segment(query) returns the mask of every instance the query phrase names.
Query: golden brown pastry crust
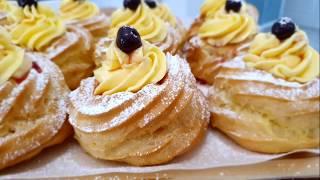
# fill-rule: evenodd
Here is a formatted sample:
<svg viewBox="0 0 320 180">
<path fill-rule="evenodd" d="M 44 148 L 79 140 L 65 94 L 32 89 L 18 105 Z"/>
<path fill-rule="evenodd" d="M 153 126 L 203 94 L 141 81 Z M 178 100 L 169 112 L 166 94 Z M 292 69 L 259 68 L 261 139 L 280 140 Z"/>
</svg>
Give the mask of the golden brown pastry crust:
<svg viewBox="0 0 320 180">
<path fill-rule="evenodd" d="M 290 82 L 276 78 L 266 72 L 253 69 L 247 68 L 240 57 L 232 61 L 225 63 L 218 74 L 214 83 L 209 92 L 209 106 L 212 113 L 212 126 L 218 128 L 242 146 L 250 150 L 265 153 L 281 153 L 301 149 L 319 147 L 319 121 L 320 123 L 319 90 L 320 80 L 318 78 L 307 84 L 302 84 Z"/>
<path fill-rule="evenodd" d="M 45 148 L 60 143 L 72 133 L 72 129 L 66 120 L 67 116 L 66 108 L 67 104 L 66 100 L 69 91 L 66 85 L 62 74 L 54 64 L 41 55 L 27 53 L 26 57 L 33 61 L 41 68 L 41 73 L 35 69 L 31 69 L 27 77 L 19 84 L 12 80 L 9 81 L 0 86 L 0 169 L 12 166 L 18 163 L 31 158 L 39 153 Z"/>
<path fill-rule="evenodd" d="M 204 21 L 204 17 L 199 17 L 201 18 L 196 19 L 189 30 L 183 41 L 184 41 L 183 46 L 180 53 L 182 56 L 186 58 L 190 65 L 192 72 L 196 78 L 206 83 L 211 84 L 214 82 L 214 78 L 218 72 L 221 65 L 224 61 L 230 60 L 237 56 L 242 54 L 246 49 L 246 47 L 251 40 L 252 40 L 254 36 L 250 37 L 245 41 L 241 43 L 231 45 L 221 46 L 213 46 L 201 40 L 201 39 L 198 35 L 198 31 Z M 258 20 L 259 13 L 255 7 L 251 5 L 248 5 L 248 10 L 251 15 L 257 20 Z"/>
<path fill-rule="evenodd" d="M 67 25 L 67 31 L 64 36 L 54 41 L 43 53 L 46 55 L 54 62 L 58 65 L 64 75 L 67 84 L 71 90 L 76 89 L 80 84 L 81 80 L 91 76 L 93 72 L 94 67 L 95 67 L 93 59 L 93 39 L 89 32 L 85 29 L 79 26 L 71 25 Z"/>
<path fill-rule="evenodd" d="M 108 96 L 94 96 L 93 92 L 97 84 L 94 78 L 89 78 L 81 82 L 81 86 L 70 94 L 71 104 L 69 110 L 70 115 L 69 120 L 75 130 L 75 137 L 83 148 L 91 155 L 97 158 L 101 159 L 125 162 L 134 165 L 142 166 L 166 163 L 194 146 L 200 141 L 207 128 L 209 117 L 206 101 L 204 97 L 197 88 L 195 80 L 191 73 L 187 64 L 184 60 L 167 55 L 169 73 L 160 84 L 155 85 L 149 84 L 137 93 L 123 92 Z"/>
<path fill-rule="evenodd" d="M 75 25 L 77 25 L 82 27 L 89 31 L 94 39 L 97 40 L 98 40 L 102 37 L 107 36 L 111 22 L 110 17 L 108 16 L 104 13 L 99 13 L 99 14 L 89 19 L 80 21 L 72 21 L 68 24 Z"/>
<path fill-rule="evenodd" d="M 0 26 L 4 27 L 4 26 L 8 25 L 7 14 L 5 12 L 1 12 L 0 10 Z"/>
<path fill-rule="evenodd" d="M 163 42 L 155 43 L 153 44 L 159 47 L 166 53 L 169 53 L 175 55 L 177 52 L 180 46 L 184 36 L 186 32 L 181 21 L 178 22 L 177 27 L 173 27 L 168 23 L 166 23 L 167 28 L 168 32 L 167 36 L 164 40 Z"/>
</svg>

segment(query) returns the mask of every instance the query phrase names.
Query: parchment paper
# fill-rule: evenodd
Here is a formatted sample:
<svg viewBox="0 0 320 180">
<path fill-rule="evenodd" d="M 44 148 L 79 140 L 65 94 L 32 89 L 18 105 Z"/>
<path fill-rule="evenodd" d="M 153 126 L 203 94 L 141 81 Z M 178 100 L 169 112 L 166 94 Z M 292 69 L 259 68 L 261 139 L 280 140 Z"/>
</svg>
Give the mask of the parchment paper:
<svg viewBox="0 0 320 180">
<path fill-rule="evenodd" d="M 44 151 L 38 156 L 32 160 L 19 165 L 0 173 L 0 178 L 6 179 L 10 178 L 17 179 L 28 178 L 32 179 L 36 178 L 53 177 L 68 177 L 88 175 L 95 175 L 114 172 L 126 172 L 130 173 L 153 172 L 165 170 L 191 170 L 228 166 L 234 166 L 252 164 L 266 161 L 288 155 L 289 154 L 271 155 L 261 154 L 248 151 L 238 146 L 222 134 L 215 130 L 209 127 L 208 133 L 203 143 L 198 147 L 192 151 L 178 158 L 166 165 L 147 167 L 133 167 L 125 164 L 108 162 L 108 161 L 97 160 L 86 154 L 80 147 L 75 140 L 71 139 L 64 144 L 49 149 Z M 319 149 L 310 150 L 303 150 L 302 151 L 316 154 L 319 154 Z"/>
</svg>

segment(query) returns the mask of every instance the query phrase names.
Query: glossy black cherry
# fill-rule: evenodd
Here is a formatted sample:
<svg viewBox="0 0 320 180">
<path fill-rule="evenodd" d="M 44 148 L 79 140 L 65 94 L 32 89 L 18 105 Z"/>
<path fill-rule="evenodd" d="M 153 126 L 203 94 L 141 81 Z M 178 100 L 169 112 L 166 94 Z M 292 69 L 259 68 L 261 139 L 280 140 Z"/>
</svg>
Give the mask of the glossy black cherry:
<svg viewBox="0 0 320 180">
<path fill-rule="evenodd" d="M 17 2 L 19 6 L 24 8 L 26 6 L 30 6 L 28 7 L 35 6 L 37 7 L 38 1 L 39 0 L 17 0 Z"/>
<path fill-rule="evenodd" d="M 132 53 L 134 51 L 142 46 L 142 43 L 140 35 L 137 30 L 131 27 L 127 26 L 124 26 L 120 28 L 117 34 L 116 43 L 119 49 L 128 54 Z"/>
<path fill-rule="evenodd" d="M 157 7 L 157 3 L 156 0 L 145 0 L 145 3 L 152 9 L 156 8 Z"/>
<path fill-rule="evenodd" d="M 285 17 L 283 17 L 281 18 L 273 24 L 272 29 L 272 34 L 273 34 L 280 40 L 284 40 L 291 37 L 294 34 L 296 30 L 296 26 L 294 22 L 293 22 L 291 18 Z"/>
<path fill-rule="evenodd" d="M 134 11 L 138 8 L 141 3 L 141 0 L 124 0 L 123 2 L 123 6 L 126 8 L 128 8 L 133 11 Z"/>
<path fill-rule="evenodd" d="M 232 11 L 235 12 L 240 12 L 242 5 L 242 0 L 228 0 L 226 1 L 225 10 L 228 12 Z"/>
</svg>

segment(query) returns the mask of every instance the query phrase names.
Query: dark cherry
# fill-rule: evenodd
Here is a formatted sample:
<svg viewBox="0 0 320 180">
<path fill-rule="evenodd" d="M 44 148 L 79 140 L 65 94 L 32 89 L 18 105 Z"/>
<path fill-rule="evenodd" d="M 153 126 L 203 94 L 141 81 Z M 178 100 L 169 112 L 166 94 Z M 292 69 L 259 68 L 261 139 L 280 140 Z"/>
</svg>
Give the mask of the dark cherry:
<svg viewBox="0 0 320 180">
<path fill-rule="evenodd" d="M 38 1 L 39 0 L 17 0 L 19 6 L 24 8 L 26 6 L 30 6 L 30 7 L 34 5 L 35 6 L 37 7 Z"/>
<path fill-rule="evenodd" d="M 154 0 L 145 0 L 145 3 L 152 9 L 156 8 L 157 6 L 157 2 Z"/>
<path fill-rule="evenodd" d="M 141 3 L 141 0 L 124 0 L 123 5 L 125 8 L 129 8 L 130 10 L 135 11 Z"/>
<path fill-rule="evenodd" d="M 29 73 L 26 73 L 26 74 L 19 78 L 13 78 L 13 79 L 17 84 L 21 84 L 25 79 L 27 79 Z"/>
<path fill-rule="evenodd" d="M 242 5 L 242 0 L 227 0 L 225 7 L 225 10 L 228 12 L 232 11 L 235 12 L 240 12 Z"/>
<path fill-rule="evenodd" d="M 25 79 L 27 79 L 28 76 L 30 71 L 26 73 L 21 77 L 19 78 L 13 78 L 14 81 L 18 84 L 22 83 Z M 42 70 L 37 63 L 33 62 L 32 63 L 32 69 L 35 69 L 38 73 L 42 73 Z"/>
<path fill-rule="evenodd" d="M 128 54 L 132 53 L 134 51 L 142 46 L 142 43 L 140 35 L 137 30 L 131 27 L 127 26 L 124 26 L 120 28 L 117 34 L 116 43 L 119 49 Z"/>
<path fill-rule="evenodd" d="M 281 18 L 273 24 L 272 29 L 272 34 L 273 34 L 280 40 L 284 40 L 290 37 L 295 33 L 296 29 L 295 23 L 293 22 L 291 18 L 285 17 L 283 17 Z"/>
</svg>

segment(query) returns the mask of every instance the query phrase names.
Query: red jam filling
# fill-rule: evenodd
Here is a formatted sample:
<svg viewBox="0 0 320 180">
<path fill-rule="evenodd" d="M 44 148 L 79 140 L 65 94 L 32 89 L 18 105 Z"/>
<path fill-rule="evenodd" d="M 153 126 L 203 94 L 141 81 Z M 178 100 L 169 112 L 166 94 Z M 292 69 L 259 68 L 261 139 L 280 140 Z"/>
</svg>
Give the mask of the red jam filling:
<svg viewBox="0 0 320 180">
<path fill-rule="evenodd" d="M 13 78 L 17 84 L 20 84 L 21 83 L 27 78 L 30 71 L 27 72 L 27 73 L 20 78 Z M 34 62 L 32 62 L 32 69 L 36 70 L 38 73 L 42 73 L 42 70 L 38 64 Z"/>
</svg>

